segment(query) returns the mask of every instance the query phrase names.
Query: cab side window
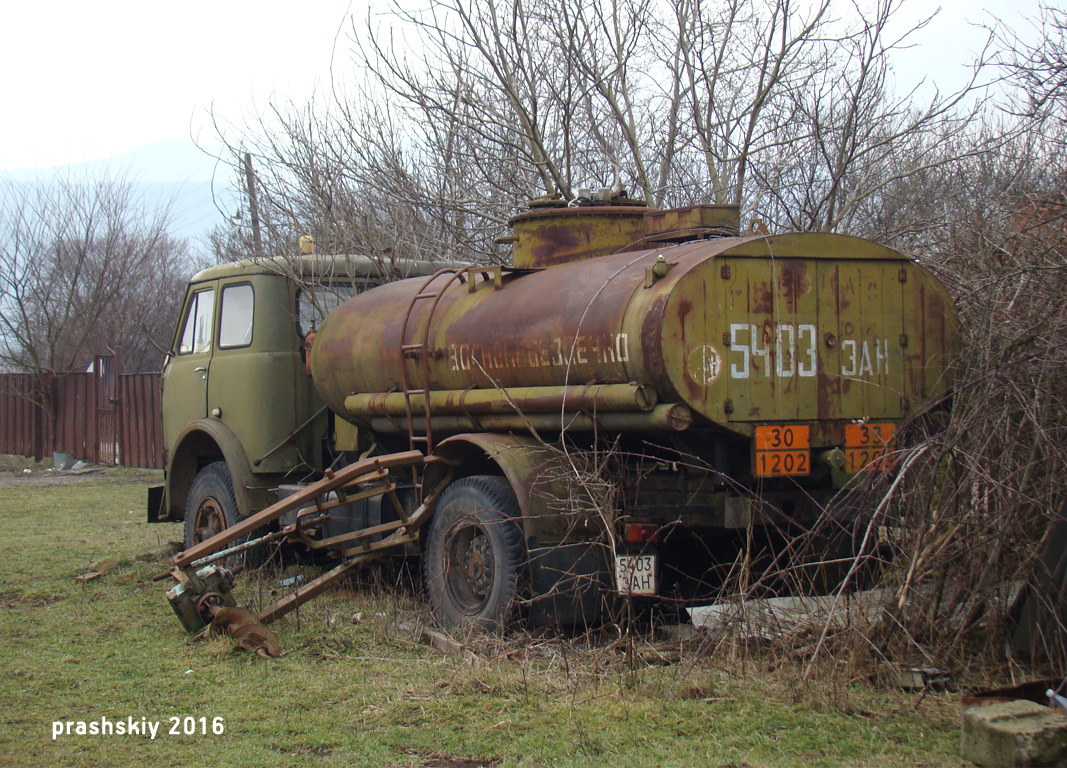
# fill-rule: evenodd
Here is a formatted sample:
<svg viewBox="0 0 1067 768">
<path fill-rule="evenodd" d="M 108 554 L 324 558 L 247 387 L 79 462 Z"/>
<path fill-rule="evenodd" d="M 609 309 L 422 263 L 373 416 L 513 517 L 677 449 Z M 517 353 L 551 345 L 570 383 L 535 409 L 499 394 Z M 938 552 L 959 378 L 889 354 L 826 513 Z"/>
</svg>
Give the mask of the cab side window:
<svg viewBox="0 0 1067 768">
<path fill-rule="evenodd" d="M 208 289 L 194 293 L 189 302 L 189 307 L 178 350 L 178 355 L 204 353 L 210 350 L 212 322 L 214 311 L 214 289 Z"/>
<path fill-rule="evenodd" d="M 222 291 L 220 319 L 219 342 L 219 349 L 227 349 L 250 346 L 253 337 L 254 293 L 251 284 L 240 284 L 225 286 Z"/>
</svg>

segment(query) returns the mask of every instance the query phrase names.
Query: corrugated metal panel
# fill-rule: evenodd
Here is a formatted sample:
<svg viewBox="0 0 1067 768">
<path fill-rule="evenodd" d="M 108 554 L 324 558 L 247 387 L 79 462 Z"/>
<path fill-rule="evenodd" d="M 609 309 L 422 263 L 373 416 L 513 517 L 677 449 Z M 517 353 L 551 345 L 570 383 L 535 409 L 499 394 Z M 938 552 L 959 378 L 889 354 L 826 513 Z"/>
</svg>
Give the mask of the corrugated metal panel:
<svg viewBox="0 0 1067 768">
<path fill-rule="evenodd" d="M 147 468 L 164 468 L 160 388 L 160 373 L 123 375 L 110 358 L 97 358 L 93 372 L 68 373 L 55 378 L 50 389 L 55 405 L 55 438 L 53 443 L 52 425 L 42 404 L 45 400 L 41 384 L 34 375 L 24 373 L 0 374 L 0 453 L 26 456 L 41 460 L 54 450 L 73 454 L 78 459 L 93 463 L 108 463 Z"/>
<path fill-rule="evenodd" d="M 35 377 L 30 374 L 0 374 L 0 452 L 42 458 L 46 445 L 51 444 L 46 435 L 47 420 L 40 404 L 42 400 Z"/>
<path fill-rule="evenodd" d="M 165 464 L 163 453 L 160 374 L 124 374 L 119 377 L 119 390 L 120 456 L 122 465 L 148 468 L 163 468 Z"/>
</svg>

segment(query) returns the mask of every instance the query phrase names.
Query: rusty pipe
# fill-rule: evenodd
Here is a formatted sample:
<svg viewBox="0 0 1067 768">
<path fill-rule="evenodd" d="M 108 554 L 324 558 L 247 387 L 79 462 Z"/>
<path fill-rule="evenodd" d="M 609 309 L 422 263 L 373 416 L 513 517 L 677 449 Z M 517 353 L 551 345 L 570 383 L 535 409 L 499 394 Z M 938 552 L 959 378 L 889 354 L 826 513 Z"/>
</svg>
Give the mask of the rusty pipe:
<svg viewBox="0 0 1067 768">
<path fill-rule="evenodd" d="M 627 412 L 651 412 L 657 404 L 657 394 L 653 389 L 641 383 L 633 382 L 625 384 L 605 384 L 561 387 L 557 386 L 519 387 L 499 389 L 438 390 L 429 392 L 430 409 L 433 414 L 458 415 L 514 414 L 518 411 L 527 414 L 574 413 L 580 411 Z M 386 393 L 363 393 L 350 395 L 344 400 L 345 412 L 353 418 L 362 419 L 378 416 L 406 417 L 407 409 L 403 392 Z M 423 412 L 425 395 L 413 394 L 410 398 L 412 411 Z"/>
<path fill-rule="evenodd" d="M 432 423 L 435 433 L 452 433 L 476 431 L 508 431 L 521 430 L 531 427 L 540 431 L 555 431 L 568 430 L 588 432 L 597 429 L 621 432 L 661 432 L 684 431 L 692 424 L 692 413 L 686 406 L 679 404 L 662 404 L 647 412 L 622 412 L 596 413 L 595 418 L 587 412 L 560 415 L 560 413 L 490 414 L 482 416 L 452 415 L 433 416 Z M 407 434 L 407 418 L 388 416 L 374 416 L 366 420 L 374 432 Z M 414 418 L 415 431 L 425 431 L 425 420 L 421 415 Z"/>
</svg>

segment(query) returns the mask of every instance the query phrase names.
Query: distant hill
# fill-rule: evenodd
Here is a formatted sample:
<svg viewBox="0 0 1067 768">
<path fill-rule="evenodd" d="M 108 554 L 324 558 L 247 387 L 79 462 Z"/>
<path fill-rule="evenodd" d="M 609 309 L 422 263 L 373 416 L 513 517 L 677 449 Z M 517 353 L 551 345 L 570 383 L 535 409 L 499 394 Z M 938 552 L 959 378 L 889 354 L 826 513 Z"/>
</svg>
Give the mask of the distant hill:
<svg viewBox="0 0 1067 768">
<path fill-rule="evenodd" d="M 238 194 L 232 183 L 228 168 L 220 163 L 211 153 L 218 154 L 222 147 L 201 149 L 190 140 L 170 140 L 147 145 L 110 158 L 51 168 L 0 171 L 0 175 L 18 183 L 29 184 L 39 180 L 46 180 L 54 174 L 90 179 L 108 173 L 114 176 L 126 175 L 137 190 L 143 193 L 149 201 L 157 201 L 161 205 L 171 202 L 172 232 L 174 236 L 196 240 L 204 238 L 213 227 L 224 223 L 227 216 L 236 210 Z"/>
</svg>

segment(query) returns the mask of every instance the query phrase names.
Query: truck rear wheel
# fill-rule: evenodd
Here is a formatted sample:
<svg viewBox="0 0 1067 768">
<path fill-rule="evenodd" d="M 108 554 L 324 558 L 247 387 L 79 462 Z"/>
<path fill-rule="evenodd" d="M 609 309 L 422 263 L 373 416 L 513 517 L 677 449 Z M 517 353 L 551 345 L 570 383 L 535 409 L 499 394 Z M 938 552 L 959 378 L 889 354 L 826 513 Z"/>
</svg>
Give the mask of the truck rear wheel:
<svg viewBox="0 0 1067 768">
<path fill-rule="evenodd" d="M 184 545 L 186 549 L 208 539 L 236 523 L 240 517 L 231 478 L 226 462 L 219 461 L 207 465 L 196 474 L 190 488 L 185 510 L 184 527 Z"/>
<path fill-rule="evenodd" d="M 442 493 L 429 526 L 426 549 L 423 556 L 425 583 L 431 611 L 439 624 L 446 627 L 467 626 L 482 630 L 499 631 L 507 625 L 517 609 L 520 577 L 524 563 L 524 548 L 518 504 L 513 491 L 504 478 L 493 476 L 473 476 L 456 480 Z"/>
</svg>

